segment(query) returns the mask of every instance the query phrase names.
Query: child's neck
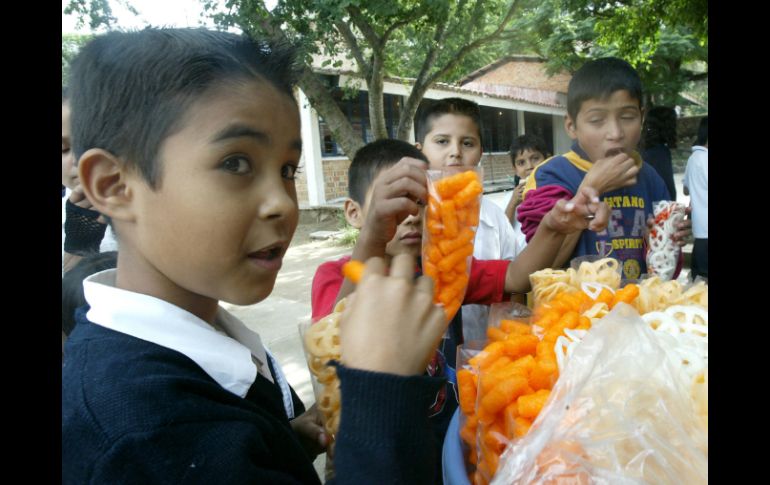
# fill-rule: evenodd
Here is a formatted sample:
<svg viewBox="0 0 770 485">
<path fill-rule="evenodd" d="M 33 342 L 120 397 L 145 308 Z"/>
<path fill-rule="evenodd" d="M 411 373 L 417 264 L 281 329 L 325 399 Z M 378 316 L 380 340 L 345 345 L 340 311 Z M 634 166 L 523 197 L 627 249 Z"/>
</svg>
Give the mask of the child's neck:
<svg viewBox="0 0 770 485">
<path fill-rule="evenodd" d="M 171 280 L 142 256 L 131 250 L 130 246 L 122 244 L 118 256 L 116 279 L 116 287 L 121 289 L 155 297 L 189 312 L 211 325 L 215 319 L 218 309 L 218 300 L 197 294 L 183 288 Z"/>
</svg>

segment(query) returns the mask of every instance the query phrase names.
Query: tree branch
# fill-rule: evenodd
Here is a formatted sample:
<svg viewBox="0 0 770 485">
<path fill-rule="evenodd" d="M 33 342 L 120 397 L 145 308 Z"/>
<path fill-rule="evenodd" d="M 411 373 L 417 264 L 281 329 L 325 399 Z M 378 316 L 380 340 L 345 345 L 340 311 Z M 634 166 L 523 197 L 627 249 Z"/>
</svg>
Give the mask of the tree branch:
<svg viewBox="0 0 770 485">
<path fill-rule="evenodd" d="M 366 20 L 358 7 L 351 6 L 346 9 L 350 15 L 351 21 L 361 32 L 366 40 L 367 40 L 373 49 L 378 49 L 382 43 L 382 39 L 377 34 L 372 27 Z"/>
<path fill-rule="evenodd" d="M 341 20 L 337 20 L 335 23 L 336 28 L 342 36 L 360 67 L 362 74 L 368 77 L 368 74 L 371 70 L 371 66 L 364 57 L 363 52 L 355 36 L 347 24 Z"/>
<path fill-rule="evenodd" d="M 429 85 L 432 84 L 454 68 L 468 53 L 496 38 L 504 31 L 506 26 L 510 21 L 519 5 L 518 0 L 514 0 L 500 23 L 495 31 L 488 35 L 478 39 L 472 43 L 465 46 L 457 52 L 445 66 L 437 71 L 427 79 L 426 83 Z"/>
</svg>

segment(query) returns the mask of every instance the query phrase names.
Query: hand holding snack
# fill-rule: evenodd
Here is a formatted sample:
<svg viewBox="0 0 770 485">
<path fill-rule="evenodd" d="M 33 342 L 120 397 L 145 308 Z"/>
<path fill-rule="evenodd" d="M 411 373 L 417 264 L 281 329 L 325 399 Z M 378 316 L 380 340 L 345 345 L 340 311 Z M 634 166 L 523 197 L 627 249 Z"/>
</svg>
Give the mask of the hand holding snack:
<svg viewBox="0 0 770 485">
<path fill-rule="evenodd" d="M 362 278 L 349 302 L 343 311 L 340 326 L 341 361 L 348 367 L 405 376 L 422 374 L 445 330 L 443 310 L 433 304 L 433 282 L 425 276 L 414 279 L 415 260 L 410 255 L 400 254 L 393 258 L 389 276 L 385 276 L 386 270 L 384 262 L 381 258 L 372 258 L 367 261 Z"/>
<path fill-rule="evenodd" d="M 637 177 L 640 167 L 636 165 L 634 158 L 624 152 L 620 152 L 594 162 L 581 183 L 581 187 L 595 187 L 600 195 L 604 193 L 624 187 L 629 187 L 635 185 L 637 181 Z"/>
<path fill-rule="evenodd" d="M 360 236 L 369 244 L 380 246 L 383 250 L 387 244 L 395 235 L 397 226 L 408 216 L 417 214 L 419 210 L 419 205 L 427 200 L 426 178 L 425 173 L 426 163 L 421 160 L 405 157 L 396 164 L 382 172 L 375 180 L 373 185 L 372 200 L 367 204 L 370 208 Z"/>
<path fill-rule="evenodd" d="M 559 200 L 553 208 L 546 214 L 541 223 L 555 232 L 566 234 L 587 229 L 598 232 L 605 228 L 609 220 L 610 210 L 606 203 L 600 201 L 596 190 L 591 187 L 584 186 L 579 189 L 577 194 L 569 201 Z"/>
</svg>

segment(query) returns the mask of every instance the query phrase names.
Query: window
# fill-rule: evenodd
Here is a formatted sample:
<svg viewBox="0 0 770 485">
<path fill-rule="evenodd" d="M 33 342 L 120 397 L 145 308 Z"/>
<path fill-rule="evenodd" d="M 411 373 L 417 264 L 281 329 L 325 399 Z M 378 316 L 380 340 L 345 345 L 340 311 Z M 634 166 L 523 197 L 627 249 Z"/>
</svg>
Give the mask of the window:
<svg viewBox="0 0 770 485">
<path fill-rule="evenodd" d="M 517 112 L 514 110 L 484 106 L 481 106 L 482 130 L 482 146 L 484 152 L 508 152 L 513 138 L 517 135 L 518 127 Z"/>
<path fill-rule="evenodd" d="M 353 129 L 366 144 L 374 140 L 369 118 L 368 91 L 360 91 L 351 99 L 343 99 L 344 93 L 340 88 L 335 88 L 332 92 L 333 98 L 350 123 Z M 401 96 L 396 95 L 384 94 L 383 101 L 387 134 L 391 138 L 395 137 L 399 118 L 403 101 Z M 319 128 L 321 140 L 321 148 L 322 156 L 340 156 L 344 154 L 341 148 L 334 139 L 327 123 L 319 115 Z"/>
<path fill-rule="evenodd" d="M 554 155 L 553 130 L 553 119 L 552 115 L 532 112 L 525 112 L 524 116 L 525 126 L 525 133 L 529 134 L 533 134 L 543 139 L 550 153 Z"/>
</svg>

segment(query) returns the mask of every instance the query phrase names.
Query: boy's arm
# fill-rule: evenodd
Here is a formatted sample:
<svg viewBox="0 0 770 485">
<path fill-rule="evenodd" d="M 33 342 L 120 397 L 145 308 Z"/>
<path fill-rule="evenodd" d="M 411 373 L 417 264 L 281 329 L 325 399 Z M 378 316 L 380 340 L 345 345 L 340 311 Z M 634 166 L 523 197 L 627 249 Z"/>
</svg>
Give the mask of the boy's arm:
<svg viewBox="0 0 770 485">
<path fill-rule="evenodd" d="M 607 205 L 599 200 L 597 191 L 589 186 L 579 189 L 578 194 L 568 202 L 563 199 L 557 201 L 553 208 L 544 216 L 535 234 L 522 254 L 509 265 L 506 273 L 505 288 L 505 293 L 527 293 L 531 288 L 528 276 L 534 272 L 551 266 L 565 242 L 566 234 L 579 233 L 586 229 L 597 231 L 603 230 L 606 226 L 609 219 L 609 209 Z M 588 219 L 592 214 L 593 220 Z"/>
<path fill-rule="evenodd" d="M 375 180 L 371 199 L 368 203 L 367 216 L 358 238 L 351 257 L 352 260 L 365 261 L 372 257 L 384 257 L 387 244 L 395 235 L 397 227 L 407 216 L 417 214 L 420 209 L 419 205 L 427 203 L 427 181 L 425 172 L 426 162 L 404 156 L 398 163 L 381 173 Z M 346 277 L 337 297 L 337 302 L 353 291 L 354 285 Z"/>
</svg>

